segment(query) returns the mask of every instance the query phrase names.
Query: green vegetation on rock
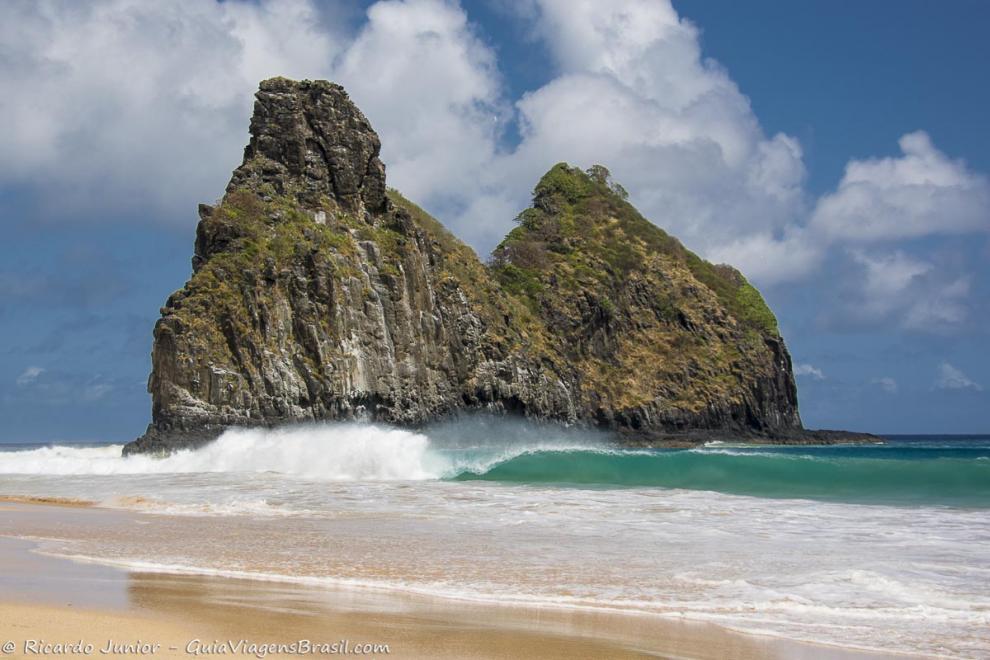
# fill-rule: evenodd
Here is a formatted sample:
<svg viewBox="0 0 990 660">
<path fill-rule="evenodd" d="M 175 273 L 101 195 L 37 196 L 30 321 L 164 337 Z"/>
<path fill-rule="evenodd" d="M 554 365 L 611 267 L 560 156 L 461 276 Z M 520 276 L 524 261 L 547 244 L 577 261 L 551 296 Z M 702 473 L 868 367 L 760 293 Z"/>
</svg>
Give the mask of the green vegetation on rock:
<svg viewBox="0 0 990 660">
<path fill-rule="evenodd" d="M 776 319 L 757 290 L 736 270 L 726 265 L 713 265 L 685 248 L 678 240 L 647 220 L 627 201 L 624 188 L 612 181 L 607 168 L 597 164 L 586 172 L 559 162 L 542 177 L 534 190 L 534 206 L 522 212 L 517 219 L 518 224 L 494 251 L 493 271 L 510 292 L 534 299 L 543 293 L 540 272 L 550 272 L 570 283 L 593 278 L 602 282 L 624 278 L 634 271 L 644 273 L 657 266 L 656 258 L 684 265 L 696 279 L 709 288 L 736 319 L 761 333 L 779 335 Z"/>
<path fill-rule="evenodd" d="M 327 82 L 275 79 L 262 82 L 245 157 L 216 207 L 201 206 L 192 278 L 167 301 L 155 330 L 152 373 L 153 423 L 132 449 L 155 450 L 206 441 L 231 425 L 253 426 L 317 420 L 367 418 L 414 426 L 472 407 L 646 435 L 728 429 L 741 433 L 767 434 L 800 427 L 791 365 L 774 317 L 758 292 L 734 268 L 709 264 L 639 214 L 602 165 L 583 171 L 560 162 L 535 185 L 532 205 L 494 251 L 487 264 L 420 207 L 386 186 L 377 135 L 340 87 Z"/>
</svg>

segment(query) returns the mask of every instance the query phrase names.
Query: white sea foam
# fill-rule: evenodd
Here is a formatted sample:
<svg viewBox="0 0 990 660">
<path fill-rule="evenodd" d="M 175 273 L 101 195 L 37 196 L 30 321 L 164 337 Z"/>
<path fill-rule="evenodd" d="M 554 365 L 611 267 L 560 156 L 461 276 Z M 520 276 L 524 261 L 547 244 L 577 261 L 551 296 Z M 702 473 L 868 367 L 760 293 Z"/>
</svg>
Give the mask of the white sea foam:
<svg viewBox="0 0 990 660">
<path fill-rule="evenodd" d="M 444 481 L 464 471 L 484 472 L 497 463 L 535 451 L 612 451 L 589 436 L 522 431 L 502 424 L 410 432 L 381 426 L 342 424 L 264 431 L 231 431 L 211 446 L 161 459 L 119 456 L 120 447 L 89 448 L 67 447 L 0 452 L 0 494 L 75 497 L 141 512 L 114 513 L 98 532 L 62 525 L 31 530 L 46 552 L 118 565 L 136 571 L 188 572 L 329 586 L 362 586 L 484 601 L 627 610 L 704 620 L 738 629 L 817 641 L 955 657 L 987 657 L 990 652 L 990 510 L 966 507 L 857 505 L 838 502 L 756 498 L 690 490 L 647 488 L 563 488 L 550 485 Z M 734 452 L 738 449 L 718 444 L 701 452 Z"/>
<path fill-rule="evenodd" d="M 340 423 L 303 425 L 273 429 L 232 429 L 225 432 L 215 441 L 195 450 L 182 450 L 165 457 L 142 455 L 121 456 L 122 445 L 94 447 L 57 446 L 0 453 L 0 475 L 146 475 L 220 473 L 270 473 L 323 481 L 411 481 L 439 479 L 465 472 L 483 473 L 495 465 L 523 454 L 545 451 L 589 450 L 609 451 L 596 446 L 588 437 L 558 432 L 558 437 L 536 439 L 530 435 L 512 438 L 494 438 L 482 435 L 443 435 L 433 442 L 427 434 L 374 424 Z"/>
<path fill-rule="evenodd" d="M 17 452 L 0 453 L 0 474 L 77 475 L 114 475 L 271 472 L 312 479 L 333 480 L 419 480 L 440 478 L 450 467 L 449 462 L 429 451 L 429 440 L 423 435 L 409 431 L 364 424 L 306 426 L 278 429 L 229 429 L 214 442 L 195 450 L 183 450 L 163 458 L 143 455 L 121 456 L 121 445 L 90 448 L 56 446 Z"/>
<path fill-rule="evenodd" d="M 263 497 L 235 496 L 219 501 L 209 501 L 206 497 L 194 502 L 177 502 L 142 496 L 111 496 L 97 502 L 104 507 L 126 509 L 160 515 L 191 516 L 251 516 L 266 517 L 319 515 L 319 511 L 296 507 L 292 507 L 274 503 Z"/>
<path fill-rule="evenodd" d="M 825 604 L 824 592 L 808 598 L 759 586 L 742 579 L 724 580 L 684 580 L 712 587 L 728 587 L 730 591 L 718 596 L 718 589 L 701 599 L 670 597 L 637 598 L 610 597 L 605 594 L 570 595 L 548 591 L 537 585 L 517 584 L 512 591 L 492 591 L 490 582 L 469 583 L 448 580 L 434 581 L 307 575 L 210 567 L 185 563 L 163 563 L 130 558 L 115 558 L 51 551 L 46 554 L 88 563 L 96 563 L 138 572 L 219 577 L 332 588 L 353 588 L 377 591 L 393 591 L 484 604 L 533 606 L 661 616 L 712 622 L 744 633 L 801 639 L 878 652 L 890 652 L 896 648 L 905 652 L 929 651 L 943 657 L 969 657 L 968 650 L 986 649 L 988 640 L 977 638 L 954 652 L 939 644 L 941 626 L 965 626 L 975 631 L 984 630 L 990 623 L 990 613 L 966 601 L 926 602 L 907 607 L 892 603 L 888 606 L 865 606 L 851 602 L 838 606 Z M 898 597 L 907 591 L 913 597 L 920 596 L 904 584 L 879 576 L 863 576 L 860 571 L 849 571 L 855 581 L 866 579 L 869 584 Z M 924 648 L 918 646 L 918 634 L 930 628 L 932 635 Z M 815 588 L 830 589 L 831 585 L 808 585 Z"/>
<path fill-rule="evenodd" d="M 770 448 L 763 450 L 755 448 L 751 445 L 721 443 L 717 444 L 707 443 L 699 447 L 692 448 L 685 451 L 692 454 L 715 455 L 742 457 L 771 457 L 775 459 L 812 460 L 821 460 L 813 455 L 787 452 L 783 453 Z"/>
<path fill-rule="evenodd" d="M 959 657 L 978 657 L 990 652 L 990 587 L 987 582 L 990 517 L 986 511 L 870 506 L 730 496 L 696 491 L 644 489 L 580 490 L 474 482 L 419 481 L 335 482 L 296 479 L 270 473 L 208 473 L 92 477 L 24 478 L 51 492 L 56 482 L 61 493 L 153 493 L 152 498 L 118 499 L 118 505 L 171 514 L 140 518 L 142 534 L 134 536 L 132 523 L 100 528 L 100 534 L 63 527 L 35 532 L 46 552 L 143 571 L 192 573 L 323 586 L 389 589 L 474 601 L 617 610 L 698 619 L 741 630 L 822 642 Z"/>
</svg>

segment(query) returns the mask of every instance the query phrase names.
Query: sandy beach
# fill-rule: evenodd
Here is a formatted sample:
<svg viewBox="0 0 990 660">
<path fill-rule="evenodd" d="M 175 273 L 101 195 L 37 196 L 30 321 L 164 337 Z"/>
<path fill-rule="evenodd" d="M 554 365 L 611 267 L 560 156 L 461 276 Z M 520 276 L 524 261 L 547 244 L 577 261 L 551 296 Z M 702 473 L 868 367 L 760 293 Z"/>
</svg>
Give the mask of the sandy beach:
<svg viewBox="0 0 990 660">
<path fill-rule="evenodd" d="M 104 525 L 133 515 L 116 511 L 75 505 L 29 503 L 24 501 L 0 503 L 4 537 L 0 542 L 0 644 L 7 644 L 8 657 L 30 657 L 61 650 L 64 656 L 89 650 L 92 655 L 154 655 L 158 657 L 193 657 L 197 655 L 289 656 L 278 645 L 312 646 L 322 656 L 344 647 L 352 655 L 360 644 L 380 645 L 369 655 L 409 658 L 514 658 L 518 657 L 575 658 L 675 657 L 680 658 L 870 658 L 879 656 L 842 649 L 734 633 L 716 626 L 661 618 L 559 608 L 534 608 L 468 603 L 401 593 L 356 589 L 330 589 L 260 581 L 133 571 L 47 556 L 35 550 L 46 529 L 54 536 L 67 527 Z"/>
</svg>

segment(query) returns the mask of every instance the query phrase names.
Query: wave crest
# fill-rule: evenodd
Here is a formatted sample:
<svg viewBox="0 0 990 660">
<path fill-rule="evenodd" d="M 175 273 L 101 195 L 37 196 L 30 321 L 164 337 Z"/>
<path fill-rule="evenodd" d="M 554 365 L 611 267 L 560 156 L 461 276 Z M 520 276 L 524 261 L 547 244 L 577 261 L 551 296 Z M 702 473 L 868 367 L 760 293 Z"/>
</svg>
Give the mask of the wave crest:
<svg viewBox="0 0 990 660">
<path fill-rule="evenodd" d="M 767 448 L 756 451 L 735 451 L 720 449 L 626 452 L 574 451 L 525 453 L 493 465 L 484 473 L 462 472 L 457 478 L 461 480 L 485 480 L 531 484 L 601 485 L 615 487 L 653 487 L 713 491 L 737 495 L 778 498 L 811 499 L 884 504 L 933 504 L 990 507 L 990 464 L 969 458 L 945 458 L 913 459 L 837 456 L 834 448 L 809 448 L 800 453 L 777 451 Z"/>
<path fill-rule="evenodd" d="M 548 451 L 591 450 L 600 440 L 600 435 L 513 420 L 479 418 L 443 423 L 419 432 L 368 423 L 334 423 L 303 425 L 270 429 L 229 429 L 215 441 L 197 449 L 179 451 L 165 457 L 145 455 L 121 456 L 122 445 L 91 447 L 55 446 L 0 453 L 0 474 L 39 475 L 137 475 L 243 473 L 268 473 L 321 481 L 417 481 L 450 478 L 463 473 L 483 474 L 494 467 L 524 454 Z"/>
<path fill-rule="evenodd" d="M 363 480 L 420 480 L 441 478 L 451 468 L 446 459 L 431 451 L 428 437 L 415 432 L 373 425 L 343 424 L 271 429 L 230 429 L 215 441 L 198 449 L 180 451 L 166 457 L 137 455 L 121 456 L 122 445 L 98 447 L 78 447 L 56 446 L 16 452 L 0 453 L 0 474 L 81 475 L 189 474 L 196 473 L 252 473 L 267 472 L 312 479 L 340 481 Z"/>
<path fill-rule="evenodd" d="M 445 423 L 418 432 L 365 423 L 339 423 L 267 429 L 232 429 L 202 448 L 178 452 L 165 458 L 139 455 L 121 457 L 119 445 L 99 447 L 49 447 L 0 453 L 0 475 L 79 475 L 270 474 L 274 477 L 333 482 L 362 481 L 481 480 L 533 485 L 621 488 L 625 487 L 703 490 L 746 496 L 893 504 L 941 504 L 990 508 L 990 465 L 986 460 L 990 447 L 909 447 L 896 449 L 869 447 L 788 447 L 711 445 L 691 450 L 628 450 L 604 443 L 600 435 L 525 422 L 471 419 Z"/>
</svg>

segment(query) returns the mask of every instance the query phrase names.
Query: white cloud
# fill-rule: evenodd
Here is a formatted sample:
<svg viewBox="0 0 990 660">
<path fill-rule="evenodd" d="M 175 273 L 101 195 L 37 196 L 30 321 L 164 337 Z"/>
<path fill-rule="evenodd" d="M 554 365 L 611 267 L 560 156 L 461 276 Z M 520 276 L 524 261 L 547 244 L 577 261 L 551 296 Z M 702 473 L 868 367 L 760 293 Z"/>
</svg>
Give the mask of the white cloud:
<svg viewBox="0 0 990 660">
<path fill-rule="evenodd" d="M 908 308 L 904 317 L 904 326 L 910 329 L 929 331 L 938 331 L 942 329 L 950 329 L 961 325 L 970 318 L 970 309 L 967 299 L 970 292 L 970 276 L 962 276 L 947 282 L 936 283 L 929 289 L 919 292 L 916 298 Z"/>
<path fill-rule="evenodd" d="M 367 115 L 382 138 L 382 153 L 390 184 L 427 207 L 458 215 L 478 194 L 494 159 L 499 136 L 508 118 L 509 107 L 502 97 L 502 82 L 497 69 L 494 53 L 476 36 L 459 6 L 438 0 L 411 0 L 375 3 L 368 11 L 367 22 L 344 53 L 333 74 Z M 518 210 L 503 218 L 484 217 L 485 222 L 509 221 Z"/>
<path fill-rule="evenodd" d="M 893 323 L 909 329 L 936 332 L 957 327 L 968 320 L 969 312 L 966 300 L 970 290 L 969 278 L 938 267 L 932 263 L 912 257 L 901 251 L 885 253 L 873 253 L 858 249 L 848 253 L 853 266 L 859 269 L 853 271 L 854 282 L 841 313 L 854 321 L 874 324 Z"/>
<path fill-rule="evenodd" d="M 0 122 L 19 129 L 0 134 L 0 182 L 59 188 L 59 195 L 46 195 L 47 203 L 75 210 L 142 211 L 142 217 L 166 215 L 192 225 L 196 203 L 218 198 L 248 139 L 247 124 L 258 82 L 266 77 L 327 78 L 343 83 L 381 135 L 390 182 L 433 209 L 456 214 L 473 203 L 492 165 L 500 133 L 510 115 L 493 53 L 474 34 L 462 9 L 444 0 L 388 0 L 372 5 L 357 35 L 331 31 L 311 0 L 273 0 L 266 2 L 211 2 L 103 0 L 82 5 L 48 1 L 5 4 L 0 10 L 0 45 L 17 56 L 0 60 L 0 84 L 19 93 L 0 102 Z M 510 221 L 525 198 L 525 190 L 497 221 Z"/>
<path fill-rule="evenodd" d="M 110 0 L 82 3 L 44 1 L 4 3 L 0 13 L 0 86 L 17 92 L 0 100 L 0 122 L 15 129 L 0 132 L 0 179 L 46 190 L 44 204 L 79 210 L 142 211 L 142 215 L 171 214 L 187 223 L 195 221 L 195 202 L 216 199 L 239 157 L 247 137 L 246 124 L 258 80 L 278 74 L 302 77 L 325 77 L 342 41 L 319 25 L 313 6 L 305 0 L 285 0 L 270 3 Z"/>
<path fill-rule="evenodd" d="M 786 232 L 778 238 L 768 232 L 763 232 L 746 235 L 708 250 L 707 257 L 715 262 L 732 264 L 751 278 L 764 285 L 801 279 L 819 267 L 826 255 L 822 245 L 808 240 L 804 230 L 796 229 Z"/>
<path fill-rule="evenodd" d="M 945 273 L 929 259 L 909 256 L 891 242 L 921 236 L 985 231 L 987 227 L 990 189 L 987 178 L 939 151 L 922 131 L 901 137 L 901 156 L 851 161 L 836 190 L 815 203 L 807 198 L 802 147 L 791 135 L 766 135 L 746 98 L 722 66 L 702 55 L 698 29 L 664 0 L 531 0 L 521 10 L 552 55 L 557 78 L 515 100 L 507 98 L 494 51 L 478 36 L 460 5 L 442 0 L 383 0 L 372 5 L 355 33 L 346 33 L 347 21 L 324 21 L 311 0 L 205 2 L 112 0 L 75 4 L 45 0 L 0 5 L 0 85 L 18 92 L 0 100 L 0 122 L 19 129 L 0 134 L 0 181 L 60 190 L 45 202 L 84 211 L 87 207 L 142 211 L 135 219 L 165 215 L 193 224 L 195 202 L 215 200 L 241 155 L 253 93 L 260 79 L 273 75 L 330 78 L 343 83 L 381 135 L 389 182 L 428 208 L 484 255 L 505 233 L 543 171 L 562 159 L 583 167 L 599 162 L 609 167 L 644 215 L 708 258 L 734 264 L 761 285 L 799 280 L 838 258 L 865 275 L 860 316 L 922 329 L 958 325 L 968 317 L 969 280 L 965 272 Z M 500 145 L 504 127 L 518 120 L 521 143 L 509 150 Z"/>
<path fill-rule="evenodd" d="M 778 236 L 767 232 L 744 235 L 733 243 L 710 251 L 710 257 L 732 263 L 763 284 L 800 279 L 815 271 L 830 253 L 845 249 L 855 265 L 867 267 L 865 314 L 876 313 L 878 307 L 896 306 L 889 295 L 906 288 L 911 280 L 931 270 L 931 266 L 897 252 L 892 256 L 865 256 L 862 246 L 884 242 L 889 243 L 927 236 L 962 234 L 990 231 L 990 179 L 972 171 L 961 161 L 950 159 L 936 148 L 927 134 L 921 131 L 903 135 L 899 141 L 902 157 L 850 161 L 836 191 L 820 197 L 805 225 L 798 214 Z M 913 304 L 905 325 L 923 330 L 933 324 L 958 324 L 969 314 L 963 301 L 968 291 L 967 278 L 961 277 Z"/>
<path fill-rule="evenodd" d="M 720 65 L 702 57 L 697 28 L 677 15 L 669 3 L 632 0 L 604 3 L 587 0 L 537 0 L 526 8 L 557 61 L 561 75 L 543 87 L 528 93 L 518 103 L 523 141 L 506 160 L 512 164 L 504 188 L 512 190 L 531 183 L 552 163 L 563 159 L 583 167 L 601 161 L 631 193 L 631 200 L 646 216 L 710 260 L 731 263 L 762 285 L 798 280 L 820 269 L 832 255 L 847 255 L 847 248 L 884 239 L 893 241 L 933 234 L 956 234 L 985 230 L 990 222 L 990 185 L 986 178 L 940 152 L 923 131 L 901 137 L 901 157 L 851 161 L 836 191 L 809 206 L 804 189 L 805 171 L 800 143 L 785 134 L 765 135 L 746 98 Z M 867 314 L 881 318 L 896 311 L 903 326 L 919 329 L 959 324 L 967 318 L 967 276 L 958 273 L 950 282 L 942 272 L 924 277 L 925 289 L 912 304 L 890 300 L 905 272 L 884 273 L 870 265 L 884 257 L 853 258 L 853 265 L 870 271 L 866 299 Z"/>
<path fill-rule="evenodd" d="M 963 371 L 947 362 L 942 362 L 938 368 L 937 375 L 934 386 L 938 389 L 953 390 L 963 390 L 970 389 L 976 391 L 982 391 L 983 387 L 969 378 Z"/>
<path fill-rule="evenodd" d="M 885 376 L 873 379 L 871 382 L 881 388 L 885 392 L 889 394 L 896 394 L 899 389 L 899 384 L 894 378 Z"/>
<path fill-rule="evenodd" d="M 24 387 L 29 385 L 37 380 L 39 376 L 45 372 L 45 369 L 35 366 L 29 366 L 18 376 L 15 382 L 18 387 Z"/>
<path fill-rule="evenodd" d="M 971 172 L 963 162 L 950 159 L 935 147 L 927 133 L 919 131 L 905 135 L 899 140 L 902 157 L 850 161 L 836 191 L 820 199 L 811 218 L 811 225 L 817 233 L 833 241 L 854 241 L 859 242 L 904 239 L 936 234 L 954 234 L 990 230 L 990 181 L 984 176 Z"/>
<path fill-rule="evenodd" d="M 825 376 L 822 370 L 810 364 L 804 363 L 794 365 L 793 371 L 796 376 L 808 376 L 816 380 L 825 380 Z"/>
<path fill-rule="evenodd" d="M 802 207 L 804 170 L 799 143 L 788 135 L 765 136 L 746 98 L 719 64 L 701 57 L 697 28 L 680 18 L 668 3 L 631 0 L 607 3 L 584 1 L 538 0 L 537 28 L 555 56 L 561 75 L 543 87 L 527 94 L 518 102 L 523 142 L 509 160 L 513 172 L 525 172 L 529 187 L 552 163 L 563 160 L 585 167 L 600 161 L 631 192 L 631 200 L 650 219 L 680 237 L 688 246 L 707 254 L 727 249 L 737 237 L 783 229 Z"/>
<path fill-rule="evenodd" d="M 880 298 L 886 298 L 900 293 L 907 289 L 913 281 L 932 270 L 931 264 L 919 261 L 900 252 L 879 256 L 874 258 L 861 251 L 853 251 L 851 254 L 854 261 L 865 267 L 866 275 L 864 289 Z"/>
</svg>

